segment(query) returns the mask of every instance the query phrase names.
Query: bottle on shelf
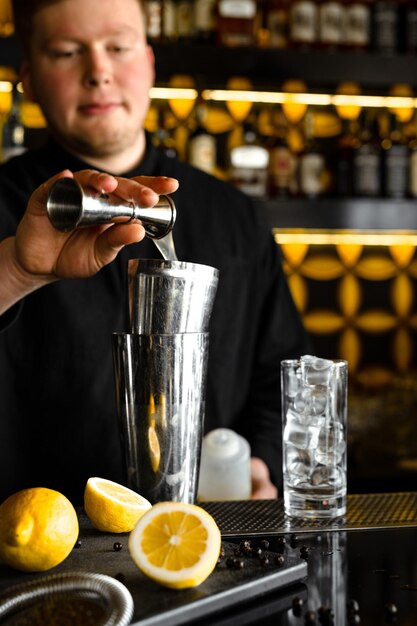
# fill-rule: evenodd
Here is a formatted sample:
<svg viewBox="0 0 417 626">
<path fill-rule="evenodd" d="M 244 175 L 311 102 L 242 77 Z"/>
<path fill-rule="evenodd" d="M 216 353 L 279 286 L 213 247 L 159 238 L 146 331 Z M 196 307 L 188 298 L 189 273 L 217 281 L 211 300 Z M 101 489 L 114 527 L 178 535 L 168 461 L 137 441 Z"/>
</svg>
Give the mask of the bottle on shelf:
<svg viewBox="0 0 417 626">
<path fill-rule="evenodd" d="M 177 39 L 176 9 L 176 0 L 162 0 L 162 11 L 161 40 L 166 43 L 174 43 Z"/>
<path fill-rule="evenodd" d="M 323 195 L 325 188 L 324 182 L 326 162 L 325 157 L 316 140 L 314 125 L 314 112 L 310 110 L 307 113 L 305 119 L 305 143 L 304 148 L 299 156 L 299 192 L 304 196 L 312 198 Z"/>
<path fill-rule="evenodd" d="M 359 126 L 356 119 L 345 119 L 342 119 L 342 131 L 338 140 L 337 147 L 336 163 L 334 181 L 336 195 L 342 197 L 350 197 L 354 195 L 354 154 L 359 145 L 359 140 L 358 136 Z"/>
<path fill-rule="evenodd" d="M 319 13 L 318 17 L 319 31 L 318 39 L 320 47 L 332 49 L 338 49 L 344 44 L 345 24 L 345 6 L 342 0 L 322 0 L 318 9 Z"/>
<path fill-rule="evenodd" d="M 401 46 L 401 52 L 404 52 L 408 54 L 415 54 L 417 51 L 417 0 L 405 0 L 401 8 L 400 15 L 400 36 L 399 38 Z"/>
<path fill-rule="evenodd" d="M 242 142 L 230 150 L 230 179 L 233 184 L 244 192 L 253 197 L 261 199 L 267 197 L 267 185 L 269 154 L 267 149 L 260 139 L 257 127 L 257 118 L 253 112 L 243 124 L 243 131 Z"/>
<path fill-rule="evenodd" d="M 280 197 L 293 195 L 294 189 L 294 183 L 296 159 L 290 148 L 287 138 L 288 132 L 288 124 L 282 112 L 272 112 L 273 121 L 271 125 L 271 133 L 268 139 L 267 145 L 269 152 L 268 183 L 268 197 Z"/>
<path fill-rule="evenodd" d="M 413 119 L 412 126 L 413 131 L 411 137 L 409 141 L 409 160 L 408 175 L 409 173 L 408 182 L 408 195 L 413 198 L 417 198 L 417 114 L 415 114 Z"/>
<path fill-rule="evenodd" d="M 318 36 L 318 5 L 312 0 L 293 0 L 290 6 L 289 17 L 289 32 L 291 45 L 302 48 L 314 46 L 317 42 Z"/>
<path fill-rule="evenodd" d="M 364 51 L 369 49 L 371 44 L 371 9 L 370 0 L 363 0 L 359 1 L 353 0 L 345 0 L 344 29 L 344 34 L 343 38 L 345 47 L 350 50 Z"/>
<path fill-rule="evenodd" d="M 166 125 L 165 116 L 163 110 L 159 108 L 158 113 L 158 122 L 157 127 L 152 136 L 152 140 L 157 149 L 163 152 L 167 157 L 173 158 L 177 156 L 177 151 L 175 141 Z"/>
<path fill-rule="evenodd" d="M 162 0 L 148 0 L 145 2 L 146 24 L 146 32 L 148 40 L 152 42 L 156 42 L 161 41 L 162 37 L 162 20 L 163 4 Z"/>
<path fill-rule="evenodd" d="M 176 30 L 178 39 L 183 42 L 187 42 L 192 41 L 195 37 L 195 26 L 194 5 L 193 0 L 177 0 L 176 7 Z"/>
<path fill-rule="evenodd" d="M 365 197 L 379 197 L 382 195 L 381 172 L 381 144 L 379 130 L 378 120 L 374 109 L 363 109 L 361 113 L 359 122 L 360 126 L 359 135 L 359 141 L 353 156 L 353 175 L 354 173 L 353 185 L 354 195 Z"/>
<path fill-rule="evenodd" d="M 21 115 L 21 104 L 22 96 L 16 84 L 13 84 L 12 93 L 12 101 L 10 110 L 2 126 L 1 161 L 3 163 L 11 158 L 20 154 L 26 150 L 25 143 L 25 129 Z"/>
<path fill-rule="evenodd" d="M 216 37 L 217 21 L 217 0 L 195 0 L 194 9 L 194 14 L 195 34 L 197 41 L 209 43 L 213 43 Z"/>
<path fill-rule="evenodd" d="M 404 133 L 403 125 L 399 120 L 395 113 L 391 113 L 390 118 L 390 127 L 389 140 L 386 144 L 384 152 L 384 193 L 386 197 L 395 198 L 403 198 L 407 196 L 408 190 L 408 186 L 409 150 Z"/>
<path fill-rule="evenodd" d="M 289 16 L 290 0 L 267 0 L 265 4 L 263 20 L 267 34 L 267 43 L 268 47 L 282 49 L 288 47 L 289 39 Z"/>
<path fill-rule="evenodd" d="M 373 6 L 372 35 L 372 47 L 378 53 L 391 55 L 396 53 L 398 49 L 399 19 L 399 4 L 397 0 L 376 0 Z"/>
<path fill-rule="evenodd" d="M 217 43 L 220 45 L 234 47 L 255 45 L 256 41 L 258 15 L 257 8 L 257 3 L 253 0 L 219 0 L 217 10 Z"/>
<path fill-rule="evenodd" d="M 195 116 L 196 124 L 194 129 L 191 133 L 188 140 L 188 152 L 187 159 L 190 164 L 198 168 L 211 174 L 215 174 L 217 159 L 217 148 L 216 139 L 214 135 L 208 132 L 206 125 L 207 111 L 206 104 L 202 102 L 198 102 L 195 111 Z"/>
</svg>

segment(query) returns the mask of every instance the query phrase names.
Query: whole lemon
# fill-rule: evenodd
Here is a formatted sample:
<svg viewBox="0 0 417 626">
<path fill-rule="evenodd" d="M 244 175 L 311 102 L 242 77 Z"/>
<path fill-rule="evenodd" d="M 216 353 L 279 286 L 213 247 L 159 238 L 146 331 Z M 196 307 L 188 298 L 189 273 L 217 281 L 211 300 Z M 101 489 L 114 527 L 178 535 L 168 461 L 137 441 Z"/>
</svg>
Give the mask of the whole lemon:
<svg viewBox="0 0 417 626">
<path fill-rule="evenodd" d="M 69 554 L 78 538 L 79 526 L 76 512 L 72 504 L 64 495 L 57 491 L 42 487 L 23 489 L 10 496 L 0 506 L 0 560 L 11 567 L 20 570 L 30 572 L 45 571 L 61 563 Z"/>
</svg>

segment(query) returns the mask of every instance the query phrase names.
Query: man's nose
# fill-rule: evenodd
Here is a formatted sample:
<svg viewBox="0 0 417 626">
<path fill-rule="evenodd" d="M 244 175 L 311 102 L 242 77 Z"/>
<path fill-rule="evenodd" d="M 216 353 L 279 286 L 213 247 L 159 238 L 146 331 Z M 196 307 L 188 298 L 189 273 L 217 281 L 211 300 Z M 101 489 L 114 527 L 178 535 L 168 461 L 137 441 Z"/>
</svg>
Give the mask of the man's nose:
<svg viewBox="0 0 417 626">
<path fill-rule="evenodd" d="M 112 78 L 112 73 L 110 61 L 105 51 L 99 50 L 92 50 L 88 52 L 84 80 L 84 84 L 89 88 L 93 88 L 111 83 Z"/>
</svg>

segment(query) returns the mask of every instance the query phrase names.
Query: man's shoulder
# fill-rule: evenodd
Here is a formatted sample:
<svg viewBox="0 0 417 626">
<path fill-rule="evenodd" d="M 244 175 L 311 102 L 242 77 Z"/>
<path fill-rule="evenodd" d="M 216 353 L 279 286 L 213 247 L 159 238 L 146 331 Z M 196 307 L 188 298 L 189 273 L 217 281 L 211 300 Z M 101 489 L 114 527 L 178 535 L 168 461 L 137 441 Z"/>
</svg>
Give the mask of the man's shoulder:
<svg viewBox="0 0 417 626">
<path fill-rule="evenodd" d="M 48 153 L 45 148 L 36 148 L 38 149 L 28 150 L 20 155 L 12 158 L 0 166 L 0 178 L 3 184 L 16 187 L 21 190 L 28 188 L 33 190 L 33 186 L 36 186 L 51 176 L 54 168 L 54 159 Z"/>
</svg>

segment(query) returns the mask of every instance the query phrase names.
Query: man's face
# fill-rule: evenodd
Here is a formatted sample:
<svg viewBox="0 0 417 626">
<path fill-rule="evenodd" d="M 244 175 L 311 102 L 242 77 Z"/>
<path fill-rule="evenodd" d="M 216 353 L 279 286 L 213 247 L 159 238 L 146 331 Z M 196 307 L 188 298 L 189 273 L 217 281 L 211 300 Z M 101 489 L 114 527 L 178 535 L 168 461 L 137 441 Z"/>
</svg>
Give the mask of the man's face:
<svg viewBox="0 0 417 626">
<path fill-rule="evenodd" d="M 137 0 L 62 0 L 41 8 L 34 18 L 34 28 L 30 51 L 30 59 L 23 67 L 22 78 L 26 94 L 39 103 L 50 127 L 59 140 L 72 150 L 82 155 L 99 158 L 133 153 L 143 140 L 141 131 L 149 103 L 149 91 L 154 79 L 154 61 L 152 52 L 146 41 L 144 20 Z"/>
</svg>

